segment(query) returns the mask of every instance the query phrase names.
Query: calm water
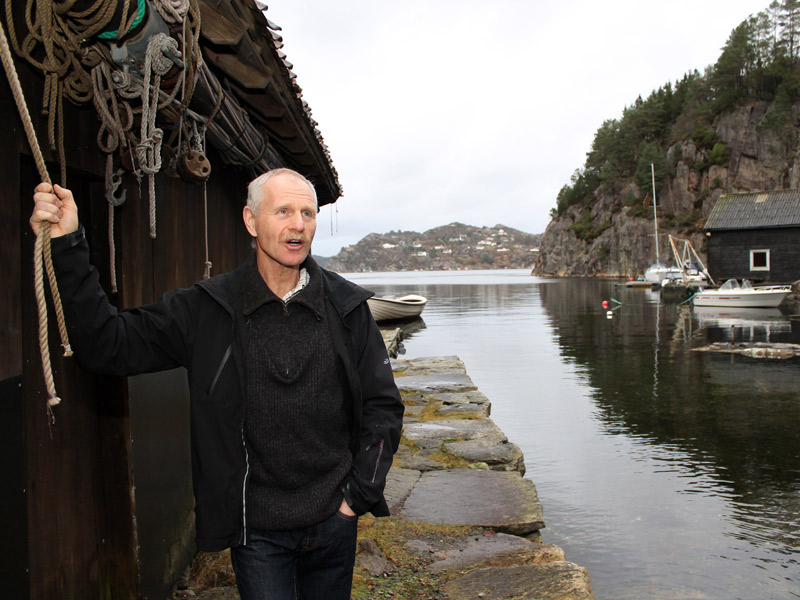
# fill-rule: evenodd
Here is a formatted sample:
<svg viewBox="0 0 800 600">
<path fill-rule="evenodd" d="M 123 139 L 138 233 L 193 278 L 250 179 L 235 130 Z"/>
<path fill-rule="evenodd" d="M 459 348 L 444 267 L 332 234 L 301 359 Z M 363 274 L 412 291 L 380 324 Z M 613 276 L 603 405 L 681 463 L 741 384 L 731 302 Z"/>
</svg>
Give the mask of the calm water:
<svg viewBox="0 0 800 600">
<path fill-rule="evenodd" d="M 545 512 L 544 540 L 562 546 L 568 559 L 588 568 L 597 600 L 685 599 L 762 600 L 800 598 L 800 360 L 762 360 L 690 351 L 710 341 L 730 340 L 732 324 L 736 340 L 800 342 L 800 322 L 770 311 L 745 315 L 699 314 L 687 306 L 664 305 L 651 290 L 616 288 L 612 282 L 589 280 L 549 280 L 530 277 L 527 271 L 352 274 L 347 277 L 380 294 L 420 293 L 430 298 L 421 322 L 408 330 L 405 357 L 459 355 L 476 385 L 492 400 L 492 418 L 525 453 L 527 474 L 536 484 Z M 611 297 L 620 302 L 610 320 L 600 303 Z"/>
</svg>

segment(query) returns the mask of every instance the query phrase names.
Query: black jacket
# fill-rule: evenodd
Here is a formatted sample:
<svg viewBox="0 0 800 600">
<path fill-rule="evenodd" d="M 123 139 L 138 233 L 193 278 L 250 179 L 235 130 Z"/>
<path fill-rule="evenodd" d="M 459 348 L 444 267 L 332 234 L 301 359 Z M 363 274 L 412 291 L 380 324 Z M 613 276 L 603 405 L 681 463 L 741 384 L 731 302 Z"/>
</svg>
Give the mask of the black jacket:
<svg viewBox="0 0 800 600">
<path fill-rule="evenodd" d="M 53 239 L 53 257 L 71 341 L 80 365 L 92 372 L 125 376 L 183 366 L 187 368 L 191 397 L 191 447 L 198 549 L 212 552 L 246 543 L 247 517 L 244 498 L 248 474 L 248 455 L 243 436 L 244 401 L 243 358 L 239 349 L 246 346 L 247 324 L 240 305 L 243 267 L 195 284 L 192 288 L 168 292 L 155 304 L 119 311 L 109 303 L 100 285 L 97 271 L 89 263 L 89 250 L 82 228 L 73 234 Z M 365 301 L 371 293 L 333 273 L 322 270 L 327 314 L 343 391 L 352 409 L 351 447 L 354 458 L 351 473 L 342 484 L 342 493 L 357 514 L 371 512 L 377 516 L 389 515 L 383 495 L 386 475 L 398 446 L 402 424 L 403 406 L 394 379 L 384 343 Z"/>
</svg>

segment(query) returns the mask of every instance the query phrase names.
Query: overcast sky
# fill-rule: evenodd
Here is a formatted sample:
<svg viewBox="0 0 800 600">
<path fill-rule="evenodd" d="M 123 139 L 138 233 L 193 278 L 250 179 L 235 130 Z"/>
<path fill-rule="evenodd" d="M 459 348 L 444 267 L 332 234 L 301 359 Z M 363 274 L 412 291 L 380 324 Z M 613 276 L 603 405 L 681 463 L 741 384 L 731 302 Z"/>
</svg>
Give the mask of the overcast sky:
<svg viewBox="0 0 800 600">
<path fill-rule="evenodd" d="M 385 233 L 394 230 L 422 231 L 456 221 L 477 226 L 505 225 L 533 234 L 545 230 L 559 190 L 583 164 L 595 133 L 605 119 L 620 118 L 623 108 L 694 69 L 701 71 L 714 63 L 734 27 L 769 4 L 768 0 L 674 0 L 670 2 L 645 2 L 641 0 L 483 0 L 406 0 L 399 2 L 372 0 L 268 0 L 267 18 L 282 27 L 284 50 L 330 151 L 344 194 L 335 204 L 321 209 L 313 253 L 329 257 L 372 232 Z"/>
</svg>

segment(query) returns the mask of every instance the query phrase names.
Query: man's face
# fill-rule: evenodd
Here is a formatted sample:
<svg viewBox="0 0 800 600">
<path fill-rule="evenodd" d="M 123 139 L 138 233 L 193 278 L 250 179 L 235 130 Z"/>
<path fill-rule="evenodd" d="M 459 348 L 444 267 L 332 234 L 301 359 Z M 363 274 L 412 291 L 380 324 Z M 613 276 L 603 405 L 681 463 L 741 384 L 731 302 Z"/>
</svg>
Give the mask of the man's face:
<svg viewBox="0 0 800 600">
<path fill-rule="evenodd" d="M 269 267 L 279 266 L 296 269 L 308 256 L 316 229 L 316 220 L 317 208 L 311 191 L 303 181 L 290 175 L 279 175 L 268 180 L 262 190 L 263 198 L 256 216 L 247 206 L 244 210 L 244 220 L 250 234 L 256 237 L 257 251 L 259 264 Z"/>
</svg>

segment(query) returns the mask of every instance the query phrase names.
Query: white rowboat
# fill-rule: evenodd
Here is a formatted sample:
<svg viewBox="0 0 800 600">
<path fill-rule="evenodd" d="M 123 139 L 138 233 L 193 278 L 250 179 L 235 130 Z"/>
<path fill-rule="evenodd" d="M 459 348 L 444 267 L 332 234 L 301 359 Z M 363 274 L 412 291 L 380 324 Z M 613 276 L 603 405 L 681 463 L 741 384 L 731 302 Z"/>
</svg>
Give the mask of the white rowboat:
<svg viewBox="0 0 800 600">
<path fill-rule="evenodd" d="M 376 321 L 387 321 L 412 319 L 420 316 L 427 302 L 427 298 L 416 294 L 411 294 L 400 297 L 372 297 L 367 300 L 371 312 Z"/>
</svg>

